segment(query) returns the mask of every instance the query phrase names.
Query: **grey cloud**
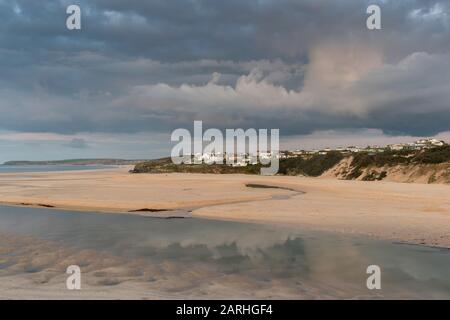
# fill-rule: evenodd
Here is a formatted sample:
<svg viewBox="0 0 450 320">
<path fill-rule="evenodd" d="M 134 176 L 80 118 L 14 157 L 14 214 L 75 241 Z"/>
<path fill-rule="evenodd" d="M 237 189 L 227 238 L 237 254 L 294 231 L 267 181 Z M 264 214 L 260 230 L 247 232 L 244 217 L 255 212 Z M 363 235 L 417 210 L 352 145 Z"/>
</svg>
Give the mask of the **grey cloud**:
<svg viewBox="0 0 450 320">
<path fill-rule="evenodd" d="M 65 144 L 66 147 L 78 149 L 85 149 L 89 148 L 89 144 L 87 143 L 85 139 L 79 138 L 74 138 L 69 142 Z"/>
<path fill-rule="evenodd" d="M 232 60 L 289 59 L 294 60 L 307 59 L 309 48 L 319 41 L 340 38 L 370 38 L 379 45 L 390 49 L 393 53 L 399 51 L 404 55 L 417 51 L 435 52 L 450 49 L 448 19 L 449 6 L 447 2 L 434 0 L 372 1 L 349 0 L 343 1 L 310 0 L 244 1 L 237 0 L 225 1 L 173 0 L 169 1 L 111 0 L 78 1 L 83 10 L 83 31 L 74 33 L 65 29 L 65 1 L 39 2 L 31 0 L 17 0 L 13 2 L 0 2 L 2 23 L 5 31 L 0 38 L 11 49 L 30 49 L 37 57 L 50 51 L 72 52 L 85 50 L 100 52 L 119 57 L 143 57 L 166 61 L 195 60 L 201 59 Z M 369 3 L 377 3 L 382 5 L 384 31 L 377 34 L 370 33 L 365 28 L 365 10 Z M 429 15 L 437 3 L 446 15 Z M 21 14 L 14 13 L 14 4 L 21 8 Z"/>
<path fill-rule="evenodd" d="M 0 129 L 29 132 L 56 132 L 61 133 L 166 131 L 179 126 L 190 126 L 195 119 L 204 120 L 206 126 L 279 127 L 284 134 L 301 134 L 319 130 L 355 128 L 375 128 L 391 134 L 429 135 L 450 129 L 450 108 L 449 103 L 450 3 L 436 0 L 380 1 L 383 17 L 383 31 L 370 32 L 365 29 L 365 10 L 369 1 L 350 0 L 342 1 L 309 0 L 255 1 L 220 1 L 174 0 L 170 1 L 104 0 L 79 1 L 83 14 L 82 31 L 73 33 L 65 29 L 65 1 L 40 2 L 31 0 L 0 1 L 0 113 Z M 222 74 L 217 83 L 209 83 L 215 72 Z"/>
</svg>

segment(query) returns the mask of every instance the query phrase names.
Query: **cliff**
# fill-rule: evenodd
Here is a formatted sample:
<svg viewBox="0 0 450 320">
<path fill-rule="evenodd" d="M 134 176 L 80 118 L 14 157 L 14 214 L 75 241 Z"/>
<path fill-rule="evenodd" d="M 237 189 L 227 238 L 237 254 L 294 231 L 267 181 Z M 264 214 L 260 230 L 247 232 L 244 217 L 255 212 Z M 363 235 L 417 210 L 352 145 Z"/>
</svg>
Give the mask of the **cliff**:
<svg viewBox="0 0 450 320">
<path fill-rule="evenodd" d="M 387 151 L 380 153 L 361 152 L 352 154 L 336 152 L 284 159 L 280 159 L 279 175 L 304 176 L 341 179 L 347 180 L 379 181 L 381 180 L 403 182 L 437 183 L 450 183 L 450 146 L 446 146 L 423 150 L 393 151 Z M 196 173 L 231 174 L 239 173 L 244 174 L 259 174 L 261 165 L 250 165 L 243 167 L 232 167 L 225 165 L 209 165 L 205 164 L 197 165 L 174 165 L 169 158 L 139 162 L 131 172 L 136 173 L 168 173 L 173 172 Z"/>
<path fill-rule="evenodd" d="M 399 182 L 436 183 L 450 183 L 450 146 L 444 146 L 420 151 L 406 151 L 388 152 L 376 154 L 358 153 L 358 154 L 345 157 L 335 165 L 323 173 L 320 177 L 334 177 L 340 179 L 350 180 L 379 181 L 381 180 Z"/>
</svg>

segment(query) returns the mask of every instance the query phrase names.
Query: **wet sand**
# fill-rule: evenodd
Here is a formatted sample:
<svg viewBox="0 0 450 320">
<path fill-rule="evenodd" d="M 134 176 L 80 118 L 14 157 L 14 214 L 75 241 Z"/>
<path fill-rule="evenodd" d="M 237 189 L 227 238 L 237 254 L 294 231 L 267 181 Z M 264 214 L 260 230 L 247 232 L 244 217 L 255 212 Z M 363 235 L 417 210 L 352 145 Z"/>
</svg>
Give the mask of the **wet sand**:
<svg viewBox="0 0 450 320">
<path fill-rule="evenodd" d="M 344 181 L 332 179 L 275 176 L 270 177 L 243 175 L 182 174 L 129 174 L 126 168 L 112 170 L 35 173 L 16 173 L 0 174 L 0 204 L 51 207 L 70 210 L 112 212 L 153 216 L 169 210 L 180 210 L 196 217 L 286 225 L 319 230 L 367 235 L 397 241 L 450 248 L 450 186 L 385 182 Z M 248 184 L 283 187 L 279 188 L 248 187 Z"/>
<path fill-rule="evenodd" d="M 81 215 L 75 212 L 43 209 L 25 209 L 2 206 L 0 212 L 0 299 L 296 299 L 447 299 L 450 292 L 450 280 L 446 267 L 450 261 L 448 250 L 396 244 L 386 241 L 373 241 L 365 237 L 343 236 L 332 233 L 296 231 L 264 225 L 194 219 L 172 221 L 149 219 L 141 217 L 110 214 L 91 214 Z M 383 268 L 383 291 L 369 291 L 366 286 L 366 267 L 375 261 Z M 80 291 L 66 290 L 66 267 L 77 264 L 82 270 Z"/>
</svg>

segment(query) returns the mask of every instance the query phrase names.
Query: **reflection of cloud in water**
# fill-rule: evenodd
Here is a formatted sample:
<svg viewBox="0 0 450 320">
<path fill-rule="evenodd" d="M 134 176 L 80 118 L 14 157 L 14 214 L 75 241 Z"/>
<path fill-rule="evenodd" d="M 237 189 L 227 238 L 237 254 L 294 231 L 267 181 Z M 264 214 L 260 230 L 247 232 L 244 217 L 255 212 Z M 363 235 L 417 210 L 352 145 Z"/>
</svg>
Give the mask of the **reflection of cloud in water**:
<svg viewBox="0 0 450 320">
<path fill-rule="evenodd" d="M 54 243 L 29 237 L 20 237 L 3 234 L 0 238 L 1 276 L 6 276 L 28 274 L 36 286 L 36 295 L 40 286 L 50 283 L 64 273 L 66 266 L 73 264 L 80 265 L 89 285 L 98 286 L 113 286 L 129 281 L 146 285 L 148 289 L 157 290 L 162 294 L 167 293 L 200 297 L 202 292 L 206 294 L 218 297 L 250 297 L 254 295 L 262 297 L 267 297 L 269 293 L 281 297 L 290 297 L 299 296 L 295 289 L 290 287 L 287 283 L 281 283 L 276 275 L 270 273 L 271 265 L 276 266 L 280 263 L 280 257 L 274 258 L 275 263 L 259 266 L 254 263 L 258 262 L 247 256 L 240 254 L 235 244 L 210 249 L 204 245 L 192 245 L 185 247 L 176 242 L 164 248 L 159 247 L 149 248 L 151 254 L 145 257 L 129 259 L 87 249 L 81 250 L 70 247 L 61 247 Z M 261 290 L 260 294 L 254 291 Z"/>
<path fill-rule="evenodd" d="M 450 254 L 436 249 L 408 246 L 326 233 L 308 232 L 258 225 L 195 219 L 179 220 L 162 220 L 120 215 L 68 213 L 48 210 L 0 207 L 0 277 L 15 276 L 30 279 L 36 287 L 36 296 L 42 287 L 61 286 L 65 280 L 65 268 L 73 263 L 81 267 L 87 286 L 106 288 L 117 294 L 113 297 L 121 298 L 123 286 L 131 286 L 133 292 L 152 292 L 160 297 L 226 298 L 362 298 L 377 295 L 396 298 L 433 297 L 450 298 L 450 276 L 444 266 L 450 265 Z M 366 287 L 366 267 L 371 264 L 381 265 L 383 272 L 383 290 L 379 292 L 368 291 Z"/>
</svg>

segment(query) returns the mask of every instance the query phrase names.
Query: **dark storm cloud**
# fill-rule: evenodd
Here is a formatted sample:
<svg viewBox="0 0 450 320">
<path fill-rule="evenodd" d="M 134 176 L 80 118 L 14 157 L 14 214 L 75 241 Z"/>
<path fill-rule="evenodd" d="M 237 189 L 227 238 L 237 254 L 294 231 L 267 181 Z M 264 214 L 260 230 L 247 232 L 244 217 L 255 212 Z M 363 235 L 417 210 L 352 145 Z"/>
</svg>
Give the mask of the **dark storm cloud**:
<svg viewBox="0 0 450 320">
<path fill-rule="evenodd" d="M 65 27 L 65 8 L 71 1 L 0 0 L 0 130 L 68 133 L 85 132 L 115 132 L 162 131 L 181 126 L 191 126 L 193 120 L 204 120 L 207 126 L 224 127 L 280 127 L 283 134 L 300 134 L 318 130 L 357 128 L 376 128 L 392 134 L 429 135 L 450 129 L 450 64 L 450 5 L 444 1 L 370 1 L 382 5 L 383 31 L 370 32 L 365 28 L 366 10 L 369 1 L 277 0 L 219 1 L 207 0 L 138 1 L 100 0 L 78 1 L 82 9 L 82 31 L 68 31 Z"/>
<path fill-rule="evenodd" d="M 245 1 L 237 0 L 220 1 L 198 0 L 143 1 L 139 0 L 104 0 L 78 1 L 83 11 L 83 31 L 75 34 L 65 29 L 65 7 L 72 1 L 49 1 L 18 0 L 1 2 L 1 15 L 3 28 L 2 43 L 9 48 L 39 50 L 46 54 L 48 50 L 71 52 L 75 50 L 96 51 L 112 55 L 144 57 L 166 61 L 173 61 L 203 59 L 242 60 L 269 59 L 306 59 L 310 45 L 328 38 L 345 38 L 359 36 L 377 38 L 372 40 L 389 41 L 389 45 L 412 52 L 417 51 L 439 51 L 450 47 L 448 39 L 449 30 L 443 30 L 443 22 L 433 18 L 433 9 L 436 2 L 444 12 L 448 12 L 449 4 L 444 1 L 414 0 L 392 1 L 366 1 L 356 0 L 338 1 L 316 0 L 249 0 Z M 380 3 L 383 9 L 383 25 L 387 31 L 377 36 L 368 33 L 364 27 L 366 16 L 365 11 L 369 3 Z M 409 17 L 414 10 L 418 16 L 427 16 L 419 22 Z M 417 43 L 411 32 L 421 36 L 422 43 Z"/>
</svg>

